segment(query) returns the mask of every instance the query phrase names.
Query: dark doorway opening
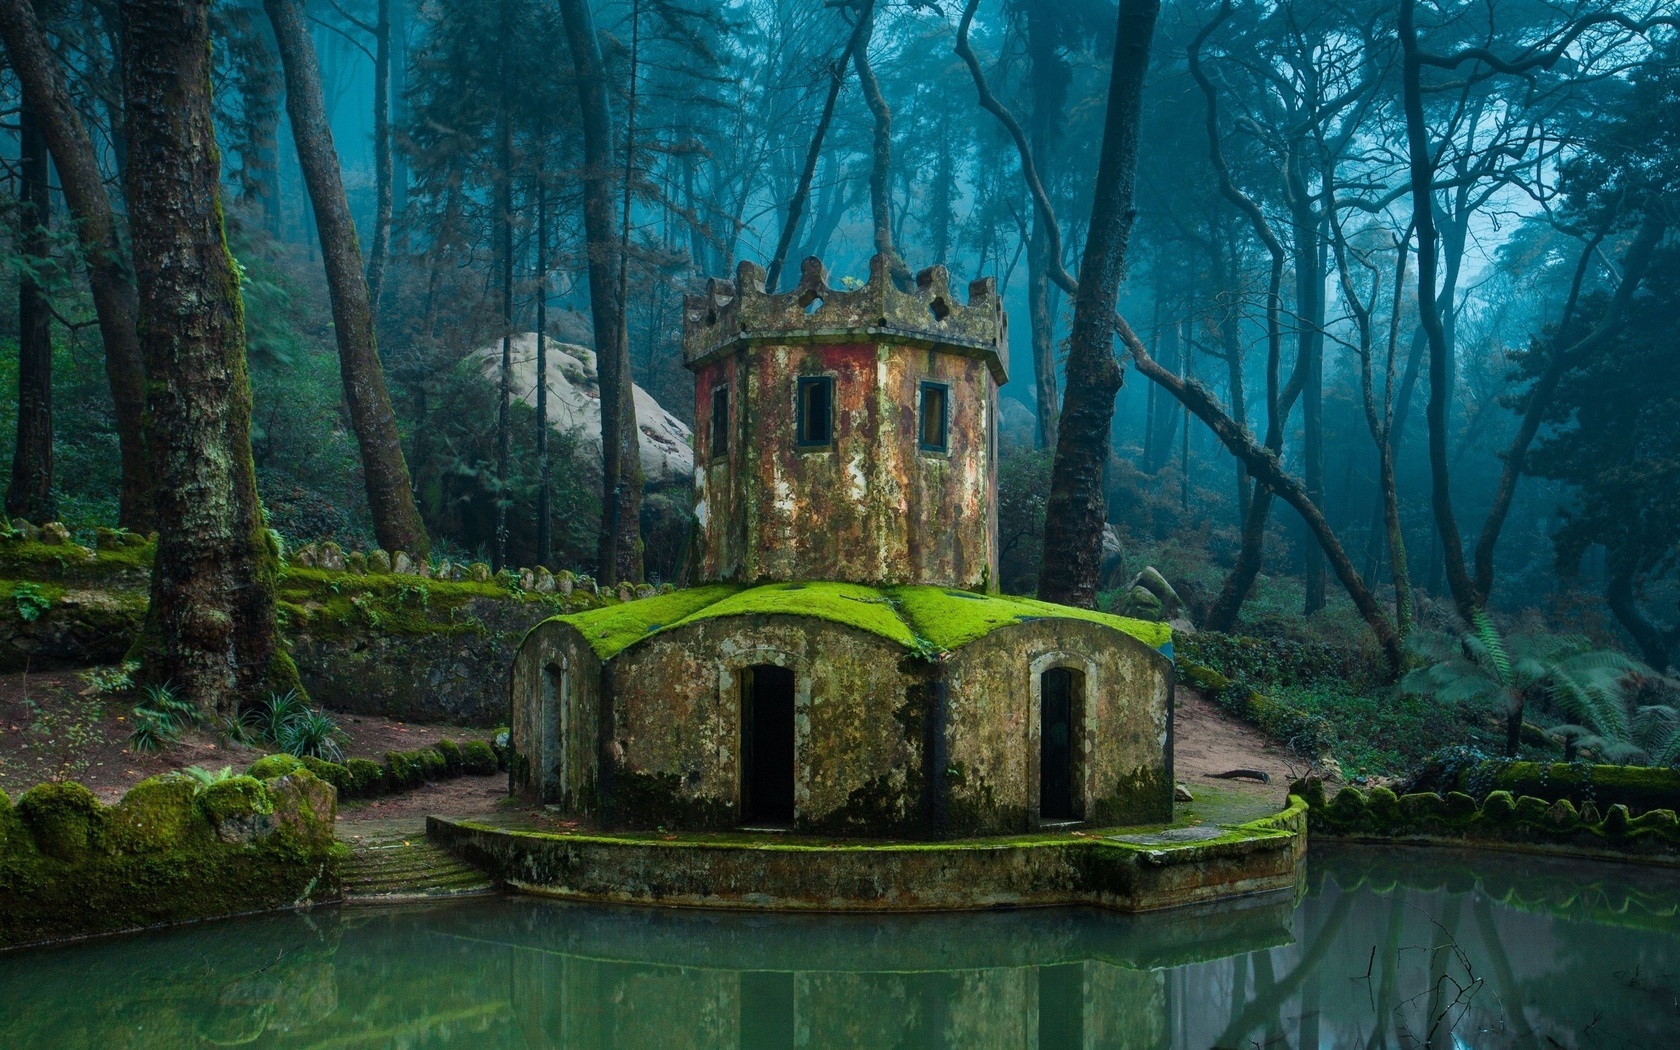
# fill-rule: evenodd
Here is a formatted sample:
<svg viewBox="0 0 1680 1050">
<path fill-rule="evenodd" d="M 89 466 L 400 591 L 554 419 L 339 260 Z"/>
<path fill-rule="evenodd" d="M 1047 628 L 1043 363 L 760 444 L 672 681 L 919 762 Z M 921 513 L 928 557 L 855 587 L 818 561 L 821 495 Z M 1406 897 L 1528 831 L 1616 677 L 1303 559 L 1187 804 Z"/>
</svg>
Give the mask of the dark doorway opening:
<svg viewBox="0 0 1680 1050">
<path fill-rule="evenodd" d="M 741 743 L 743 812 L 747 823 L 792 825 L 794 814 L 794 675 L 790 669 L 769 665 L 756 665 L 745 670 L 742 677 L 742 739 Z"/>
<path fill-rule="evenodd" d="M 1043 673 L 1041 679 L 1040 788 L 1040 820 L 1065 821 L 1081 819 L 1075 786 L 1078 781 L 1077 744 L 1083 687 L 1081 674 L 1065 668 L 1052 668 Z"/>
</svg>

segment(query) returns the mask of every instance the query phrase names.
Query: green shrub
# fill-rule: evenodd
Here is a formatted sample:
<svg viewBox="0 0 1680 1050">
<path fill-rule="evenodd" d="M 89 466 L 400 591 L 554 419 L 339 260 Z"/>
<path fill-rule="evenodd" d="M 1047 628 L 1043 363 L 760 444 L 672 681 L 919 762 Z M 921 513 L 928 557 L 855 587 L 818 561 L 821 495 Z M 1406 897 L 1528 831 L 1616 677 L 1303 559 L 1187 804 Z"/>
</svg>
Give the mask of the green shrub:
<svg viewBox="0 0 1680 1050">
<path fill-rule="evenodd" d="M 446 779 L 448 775 L 446 758 L 437 749 L 428 747 L 416 753 L 425 781 L 435 781 Z"/>
<path fill-rule="evenodd" d="M 497 756 L 489 743 L 479 740 L 471 740 L 461 747 L 463 772 L 473 775 L 489 775 L 495 773 L 498 767 Z"/>
<path fill-rule="evenodd" d="M 306 756 L 301 759 L 301 765 L 322 780 L 332 785 L 341 797 L 346 797 L 353 792 L 353 778 L 349 769 L 344 765 L 311 756 Z"/>
<path fill-rule="evenodd" d="M 247 775 L 258 780 L 265 780 L 285 776 L 304 764 L 300 759 L 288 753 L 280 753 L 266 756 L 252 764 L 246 771 Z"/>
<path fill-rule="evenodd" d="M 76 782 L 50 782 L 38 785 L 25 792 L 17 802 L 17 811 L 31 832 L 41 852 L 61 860 L 74 860 L 87 852 L 102 822 L 103 807 L 90 790 Z"/>
<path fill-rule="evenodd" d="M 301 757 L 308 756 L 333 762 L 343 759 L 342 744 L 348 738 L 332 717 L 323 711 L 306 709 L 281 725 L 275 741 L 285 752 Z"/>
<path fill-rule="evenodd" d="M 385 767 L 373 761 L 361 758 L 351 758 L 344 764 L 351 778 L 351 788 L 349 793 L 358 797 L 371 797 L 382 793 L 386 788 L 387 775 Z"/>
<path fill-rule="evenodd" d="M 445 762 L 446 774 L 451 777 L 459 776 L 462 772 L 462 764 L 463 758 L 460 746 L 448 738 L 439 741 L 432 747 L 442 755 Z"/>
<path fill-rule="evenodd" d="M 265 816 L 273 813 L 273 801 L 261 781 L 247 775 L 219 780 L 203 790 L 198 796 L 199 806 L 215 825 L 221 826 L 259 816 Z"/>
<path fill-rule="evenodd" d="M 424 773 L 417 756 L 410 752 L 386 752 L 385 757 L 385 765 L 387 772 L 387 782 L 392 790 L 403 791 L 420 785 L 424 780 Z"/>
</svg>

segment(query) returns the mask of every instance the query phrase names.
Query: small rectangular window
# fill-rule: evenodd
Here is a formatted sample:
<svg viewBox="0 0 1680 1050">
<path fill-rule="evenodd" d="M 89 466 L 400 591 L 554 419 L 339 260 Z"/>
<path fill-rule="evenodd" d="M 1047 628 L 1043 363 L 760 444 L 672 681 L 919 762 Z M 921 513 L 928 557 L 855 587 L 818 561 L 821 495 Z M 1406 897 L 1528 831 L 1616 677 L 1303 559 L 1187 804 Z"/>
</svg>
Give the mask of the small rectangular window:
<svg viewBox="0 0 1680 1050">
<path fill-rule="evenodd" d="M 712 457 L 717 458 L 726 456 L 729 450 L 729 389 L 726 385 L 714 388 L 712 393 L 711 414 L 710 449 Z"/>
<path fill-rule="evenodd" d="M 944 383 L 924 382 L 920 386 L 919 445 L 922 450 L 941 452 L 948 451 L 949 387 Z"/>
<path fill-rule="evenodd" d="M 801 446 L 821 446 L 831 444 L 833 439 L 833 378 L 826 376 L 799 378 L 797 389 L 797 443 Z"/>
</svg>

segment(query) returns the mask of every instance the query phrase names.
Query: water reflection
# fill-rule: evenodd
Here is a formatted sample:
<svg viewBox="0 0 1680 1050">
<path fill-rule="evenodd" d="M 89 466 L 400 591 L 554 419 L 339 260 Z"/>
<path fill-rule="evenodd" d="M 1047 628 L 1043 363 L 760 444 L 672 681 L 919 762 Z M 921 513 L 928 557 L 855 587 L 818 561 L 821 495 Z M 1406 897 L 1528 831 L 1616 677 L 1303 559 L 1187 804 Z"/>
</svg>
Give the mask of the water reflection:
<svg viewBox="0 0 1680 1050">
<path fill-rule="evenodd" d="M 512 1048 L 1050 1047 L 1184 1048 L 1309 1047 L 1660 1047 L 1680 1045 L 1680 898 L 1673 872 L 1482 855 L 1471 866 L 1450 853 L 1364 849 L 1316 853 L 1304 898 L 1131 918 L 1077 910 L 885 919 L 606 909 L 515 899 L 385 910 L 328 911 L 237 921 L 0 958 L 0 1047 Z"/>
</svg>

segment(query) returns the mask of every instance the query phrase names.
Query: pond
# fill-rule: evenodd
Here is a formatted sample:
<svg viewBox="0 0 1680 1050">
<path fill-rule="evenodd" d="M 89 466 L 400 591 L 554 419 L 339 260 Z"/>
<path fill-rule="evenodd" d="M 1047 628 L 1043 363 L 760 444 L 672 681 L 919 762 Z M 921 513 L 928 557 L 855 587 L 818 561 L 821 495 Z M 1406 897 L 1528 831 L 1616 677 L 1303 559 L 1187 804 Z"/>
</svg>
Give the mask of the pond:
<svg viewBox="0 0 1680 1050">
<path fill-rule="evenodd" d="M 593 907 L 527 898 L 492 898 L 426 906 L 329 910 L 251 918 L 0 956 L 0 1048 L 254 1047 L 258 1048 L 1003 1047 L 1245 1048 L 1250 1047 L 1670 1047 L 1680 1045 L 1680 884 L 1673 869 L 1596 865 L 1493 853 L 1316 847 L 1303 897 L 1131 917 L 1075 909 L 897 917 L 806 916 Z"/>
</svg>

